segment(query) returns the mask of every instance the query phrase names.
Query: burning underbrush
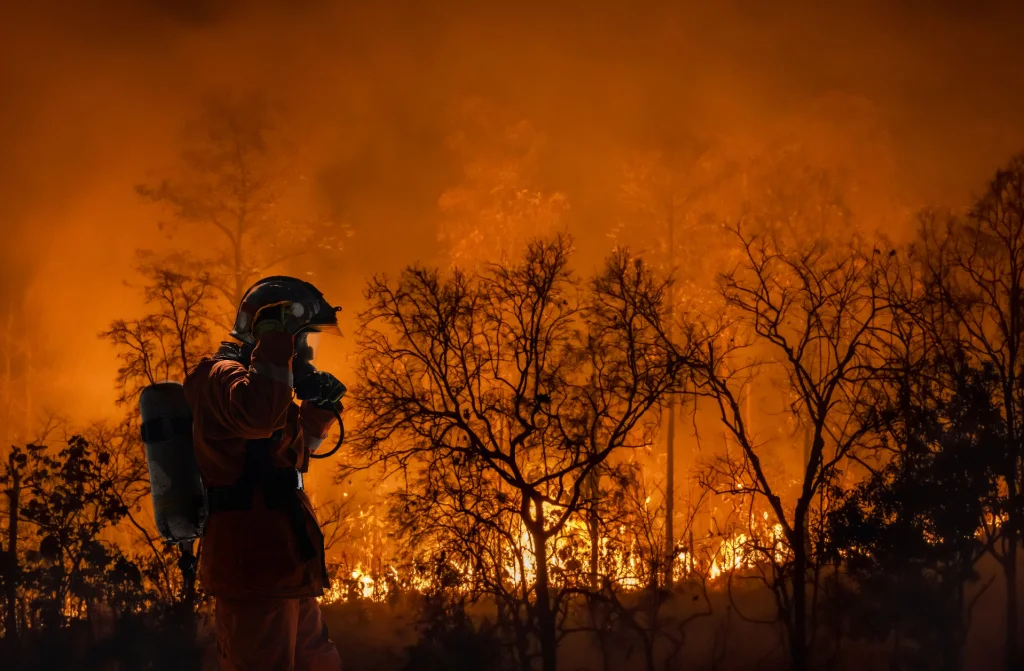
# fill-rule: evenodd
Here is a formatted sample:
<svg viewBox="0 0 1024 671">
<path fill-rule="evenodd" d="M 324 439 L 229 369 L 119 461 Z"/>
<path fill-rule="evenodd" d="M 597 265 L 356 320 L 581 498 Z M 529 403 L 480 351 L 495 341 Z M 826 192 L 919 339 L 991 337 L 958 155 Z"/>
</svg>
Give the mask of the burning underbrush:
<svg viewBox="0 0 1024 671">
<path fill-rule="evenodd" d="M 447 548 L 440 542 L 431 547 L 401 548 L 386 528 L 387 521 L 363 508 L 357 512 L 352 530 L 356 543 L 347 542 L 331 556 L 332 586 L 320 601 L 327 604 L 360 600 L 382 603 L 396 600 L 404 594 L 424 594 L 443 588 L 467 594 L 484 593 L 497 586 L 511 592 L 527 593 L 534 585 L 538 568 L 531 538 L 520 522 L 517 535 L 506 535 L 507 544 L 491 553 L 474 556 L 463 548 Z M 614 519 L 613 523 L 573 516 L 547 543 L 548 571 L 552 588 L 568 590 L 609 589 L 624 594 L 665 587 L 665 558 L 661 530 Z M 765 511 L 752 511 L 749 507 L 730 510 L 725 517 L 728 523 L 719 524 L 718 508 L 694 512 L 671 560 L 673 584 L 699 584 L 719 588 L 734 574 L 762 572 L 787 562 L 790 554 L 780 525 Z M 642 503 L 644 516 L 651 522 L 660 518 L 649 496 Z M 703 533 L 694 531 L 698 520 L 709 522 Z"/>
</svg>

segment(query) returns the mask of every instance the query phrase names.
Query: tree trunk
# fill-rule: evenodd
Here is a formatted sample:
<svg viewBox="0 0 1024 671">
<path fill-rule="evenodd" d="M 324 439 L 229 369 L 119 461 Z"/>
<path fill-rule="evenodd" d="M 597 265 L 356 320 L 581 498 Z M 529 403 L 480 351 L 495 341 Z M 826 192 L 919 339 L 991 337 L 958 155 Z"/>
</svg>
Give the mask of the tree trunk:
<svg viewBox="0 0 1024 671">
<path fill-rule="evenodd" d="M 807 561 L 807 550 L 805 540 L 805 525 L 804 515 L 798 512 L 795 520 L 794 529 L 795 537 L 793 545 L 794 558 L 793 571 L 793 599 L 791 620 L 789 624 L 789 634 L 791 665 L 791 671 L 807 671 L 807 648 L 806 633 L 807 611 L 806 577 Z"/>
<path fill-rule="evenodd" d="M 597 463 L 594 463 L 586 481 L 588 503 L 587 520 L 590 547 L 589 568 L 589 585 L 591 590 L 596 592 L 601 586 L 599 581 L 600 529 L 599 503 L 600 495 L 600 476 Z M 590 451 L 588 457 L 591 461 L 596 461 L 596 449 L 598 442 L 595 425 L 591 430 Z M 590 383 L 592 389 L 599 388 L 598 381 L 597 368 L 591 370 Z M 593 346 L 588 338 L 588 349 Z"/>
<path fill-rule="evenodd" d="M 1018 643 L 1018 631 L 1019 623 L 1017 589 L 1018 536 L 1015 525 L 1010 531 L 1010 538 L 1003 567 L 1007 586 L 1005 651 L 1006 671 L 1016 671 L 1020 669 Z M 1011 521 L 1016 514 L 1011 512 Z"/>
<path fill-rule="evenodd" d="M 595 468 L 588 477 L 588 484 L 590 503 L 588 514 L 588 528 L 590 545 L 589 578 L 590 588 L 595 591 L 599 589 L 600 532 L 599 523 L 598 505 L 599 495 L 599 476 Z"/>
<path fill-rule="evenodd" d="M 667 590 L 673 586 L 673 573 L 675 554 L 674 518 L 675 486 L 675 399 L 670 397 L 668 403 L 668 422 L 666 442 L 666 491 L 665 554 L 665 570 L 664 583 Z"/>
<path fill-rule="evenodd" d="M 667 402 L 668 422 L 666 441 L 666 487 L 665 566 L 665 589 L 671 589 L 673 582 L 673 572 L 675 553 L 674 519 L 675 483 L 675 398 L 670 395 Z M 668 195 L 667 210 L 668 240 L 668 260 L 669 272 L 674 273 L 676 269 L 675 229 L 676 223 L 674 193 L 670 192 Z M 667 334 L 668 338 L 673 338 L 673 325 L 677 298 L 674 289 L 669 295 L 669 324 Z"/>
<path fill-rule="evenodd" d="M 18 557 L 18 542 L 20 507 L 21 475 L 20 468 L 15 464 L 12 453 L 8 466 L 10 475 L 12 479 L 11 486 L 7 493 L 9 501 L 8 524 L 8 536 L 7 552 L 9 560 L 9 568 L 11 572 L 6 582 L 5 595 L 5 638 L 12 642 L 16 641 L 18 637 L 18 619 L 17 615 L 18 597 L 17 593 L 18 575 L 20 568 Z"/>
<path fill-rule="evenodd" d="M 654 638 L 655 634 L 653 632 L 642 632 L 641 636 L 642 636 L 645 660 L 645 671 L 656 671 L 655 656 L 655 643 Z"/>
<path fill-rule="evenodd" d="M 542 671 L 557 671 L 557 642 L 555 614 L 551 607 L 549 582 L 547 550 L 543 533 L 543 518 L 541 505 L 537 505 L 539 521 L 530 530 L 534 546 L 536 566 L 535 595 L 536 599 L 535 612 L 542 666 Z"/>
<path fill-rule="evenodd" d="M 1005 532 L 1008 539 L 1003 567 L 1007 590 L 1006 613 L 1005 662 L 1007 671 L 1014 671 L 1021 668 L 1018 641 L 1019 622 L 1017 585 L 1018 551 L 1022 526 L 1022 516 L 1020 496 L 1020 450 L 1017 421 L 1018 410 L 1014 394 L 1017 385 L 1012 363 L 1007 383 L 1003 387 L 1003 402 L 1006 419 L 1008 453 L 1005 477 L 1007 482 L 1007 499 L 1009 503 L 1009 509 Z"/>
<path fill-rule="evenodd" d="M 1024 314 L 1024 289 L 1020 284 L 1021 275 L 1019 271 L 1011 273 L 1008 304 L 1005 312 L 1009 314 L 1008 355 L 1003 386 L 1003 404 L 1006 417 L 1006 435 L 1008 446 L 1007 492 L 1009 504 L 1009 543 L 1006 554 L 1005 574 L 1007 586 L 1005 658 L 1007 671 L 1020 669 L 1024 662 L 1021 658 L 1018 639 L 1019 625 L 1017 582 L 1018 550 L 1024 525 L 1024 513 L 1020 499 L 1021 477 L 1021 428 L 1019 424 L 1021 413 L 1018 395 L 1021 391 L 1018 377 L 1021 364 L 1021 347 L 1024 343 L 1024 324 L 1021 319 Z M 1024 249 L 1015 245 L 1011 250 L 1011 267 L 1018 268 Z M 1014 231 L 1018 235 L 1022 230 L 1018 223 Z M 1022 204 L 1017 199 L 1016 206 Z"/>
</svg>

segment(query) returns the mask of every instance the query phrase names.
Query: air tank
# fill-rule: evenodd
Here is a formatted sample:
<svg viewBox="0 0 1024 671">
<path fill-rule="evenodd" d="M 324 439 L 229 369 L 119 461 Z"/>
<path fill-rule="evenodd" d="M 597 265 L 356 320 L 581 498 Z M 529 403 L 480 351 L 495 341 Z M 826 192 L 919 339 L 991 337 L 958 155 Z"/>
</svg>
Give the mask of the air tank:
<svg viewBox="0 0 1024 671">
<path fill-rule="evenodd" d="M 157 529 L 166 541 L 176 543 L 197 539 L 202 536 L 208 515 L 205 491 L 193 449 L 191 409 L 186 401 L 182 385 L 174 382 L 152 384 L 143 390 L 140 397 L 140 408 L 142 424 L 142 439 L 145 447 L 150 477 L 152 503 Z"/>
</svg>

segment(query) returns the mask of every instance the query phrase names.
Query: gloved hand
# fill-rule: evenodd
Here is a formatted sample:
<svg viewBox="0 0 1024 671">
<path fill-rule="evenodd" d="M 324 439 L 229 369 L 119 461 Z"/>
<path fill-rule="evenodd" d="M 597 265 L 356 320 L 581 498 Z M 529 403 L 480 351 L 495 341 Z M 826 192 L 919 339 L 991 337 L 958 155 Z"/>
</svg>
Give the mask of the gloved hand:
<svg viewBox="0 0 1024 671">
<path fill-rule="evenodd" d="M 334 406 L 338 404 L 346 393 L 347 389 L 345 385 L 332 374 L 325 372 L 320 372 L 320 391 L 319 396 L 321 404 L 327 404 Z"/>
<path fill-rule="evenodd" d="M 321 405 L 336 405 L 347 392 L 347 388 L 332 374 L 321 371 L 317 371 L 298 381 L 295 386 L 296 397 L 300 400 L 313 401 Z"/>
<path fill-rule="evenodd" d="M 303 324 L 302 320 L 295 316 L 292 310 L 293 303 L 286 301 L 282 301 L 261 307 L 254 316 L 253 323 L 251 330 L 253 335 L 257 340 L 264 334 L 273 331 L 284 332 L 295 334 Z"/>
</svg>

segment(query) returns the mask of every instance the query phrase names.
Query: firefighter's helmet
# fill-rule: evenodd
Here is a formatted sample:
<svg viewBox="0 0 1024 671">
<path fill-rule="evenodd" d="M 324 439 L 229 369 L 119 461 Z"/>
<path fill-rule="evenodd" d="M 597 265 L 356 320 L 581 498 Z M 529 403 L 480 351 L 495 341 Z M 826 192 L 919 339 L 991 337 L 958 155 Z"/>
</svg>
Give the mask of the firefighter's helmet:
<svg viewBox="0 0 1024 671">
<path fill-rule="evenodd" d="M 314 285 L 300 279 L 284 276 L 271 276 L 258 281 L 245 292 L 237 313 L 234 327 L 230 334 L 234 338 L 244 343 L 252 345 L 255 341 L 251 328 L 256 312 L 262 307 L 276 302 L 286 301 L 292 304 L 292 314 L 303 323 L 302 332 L 322 332 L 339 334 L 337 314 L 342 308 L 332 306 L 327 302 L 322 293 Z"/>
</svg>

